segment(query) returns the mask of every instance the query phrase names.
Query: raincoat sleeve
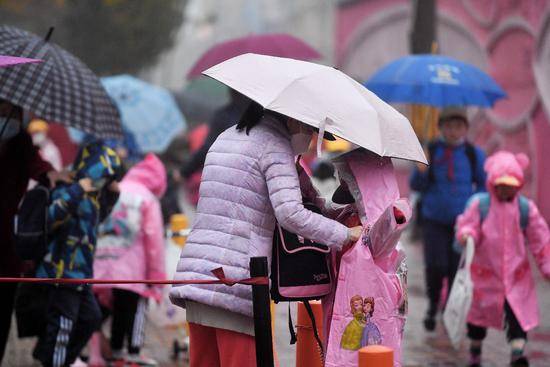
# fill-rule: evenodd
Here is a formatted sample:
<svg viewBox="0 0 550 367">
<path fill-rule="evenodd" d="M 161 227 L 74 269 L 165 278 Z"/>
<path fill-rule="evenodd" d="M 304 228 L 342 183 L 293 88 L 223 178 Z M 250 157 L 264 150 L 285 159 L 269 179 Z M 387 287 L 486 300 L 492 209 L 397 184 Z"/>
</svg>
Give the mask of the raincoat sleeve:
<svg viewBox="0 0 550 367">
<path fill-rule="evenodd" d="M 70 185 L 60 187 L 55 189 L 52 195 L 52 202 L 48 208 L 48 225 L 51 230 L 55 230 L 60 225 L 67 221 L 71 216 L 76 217 L 78 214 L 78 208 L 80 203 L 84 197 L 84 191 L 78 183 L 75 183 Z"/>
<path fill-rule="evenodd" d="M 484 151 L 476 147 L 475 149 L 476 155 L 476 166 L 473 178 L 474 178 L 474 182 L 476 187 L 475 192 L 477 193 L 486 191 L 486 173 L 484 169 L 485 159 L 486 157 Z"/>
<path fill-rule="evenodd" d="M 548 225 L 540 213 L 536 205 L 531 201 L 529 201 L 529 217 L 528 226 L 525 231 L 528 246 L 534 257 L 541 272 L 545 277 L 550 279 L 550 233 Z"/>
<path fill-rule="evenodd" d="M 474 239 L 474 243 L 478 244 L 480 239 L 481 225 L 479 209 L 479 199 L 474 199 L 476 200 L 471 200 L 467 203 L 466 208 L 463 214 L 459 215 L 456 222 L 456 238 L 458 241 L 465 236 L 470 236 Z"/>
<path fill-rule="evenodd" d="M 266 182 L 270 200 L 277 220 L 285 229 L 304 237 L 339 249 L 348 241 L 348 228 L 341 224 L 305 209 L 303 205 L 299 179 L 290 145 L 288 142 L 288 147 L 283 147 L 279 144 L 266 144 L 259 163 Z"/>
<path fill-rule="evenodd" d="M 151 199 L 143 209 L 143 242 L 145 255 L 146 273 L 147 279 L 160 280 L 166 279 L 165 266 L 165 252 L 163 231 L 164 227 L 162 218 L 162 214 L 159 202 Z M 160 297 L 160 290 L 163 286 L 155 287 L 159 292 L 153 292 L 153 298 Z"/>
</svg>

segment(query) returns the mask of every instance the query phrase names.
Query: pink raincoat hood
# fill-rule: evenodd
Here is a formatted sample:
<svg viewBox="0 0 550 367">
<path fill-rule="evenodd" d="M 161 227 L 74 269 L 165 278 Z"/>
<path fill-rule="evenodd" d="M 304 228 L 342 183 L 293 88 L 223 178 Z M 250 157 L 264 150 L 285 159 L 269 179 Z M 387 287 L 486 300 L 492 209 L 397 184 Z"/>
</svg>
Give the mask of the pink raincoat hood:
<svg viewBox="0 0 550 367">
<path fill-rule="evenodd" d="M 163 164 L 157 156 L 151 153 L 148 153 L 143 160 L 130 169 L 124 177 L 123 182 L 129 181 L 138 182 L 146 186 L 157 198 L 161 198 L 165 194 L 167 183 L 167 177 L 165 168 Z"/>
<path fill-rule="evenodd" d="M 515 154 L 505 151 L 499 151 L 487 158 L 484 168 L 487 173 L 487 187 L 489 191 L 493 191 L 494 184 L 497 179 L 503 176 L 511 176 L 517 178 L 523 186 L 524 180 L 524 171 L 529 165 L 529 158 L 523 153 Z"/>
</svg>

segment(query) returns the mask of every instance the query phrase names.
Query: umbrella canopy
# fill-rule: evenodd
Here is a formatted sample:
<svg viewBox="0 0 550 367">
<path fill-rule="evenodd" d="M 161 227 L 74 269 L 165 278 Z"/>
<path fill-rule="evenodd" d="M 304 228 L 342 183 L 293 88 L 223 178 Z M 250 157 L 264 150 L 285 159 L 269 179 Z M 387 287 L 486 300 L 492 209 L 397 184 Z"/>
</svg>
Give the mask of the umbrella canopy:
<svg viewBox="0 0 550 367">
<path fill-rule="evenodd" d="M 39 63 L 43 60 L 26 58 L 12 56 L 2 55 L 0 55 L 0 68 L 17 65 L 22 64 L 35 63 Z"/>
<path fill-rule="evenodd" d="M 0 53 L 40 59 L 45 61 L 39 65 L 29 65 L 24 68 L 0 68 L 0 98 L 22 107 L 48 122 L 56 122 L 82 130 L 100 138 L 122 137 L 122 133 L 118 111 L 99 81 L 92 71 L 73 55 L 59 47 L 31 33 L 10 26 L 0 26 Z"/>
<path fill-rule="evenodd" d="M 303 41 L 297 38 L 287 34 L 263 34 L 261 35 L 253 35 L 234 39 L 217 44 L 204 53 L 187 74 L 188 79 L 200 76 L 201 72 L 219 63 L 239 55 L 247 53 L 254 53 L 258 54 L 285 57 L 301 60 L 311 60 L 320 58 L 321 56 L 317 51 Z"/>
<path fill-rule="evenodd" d="M 304 61 L 254 54 L 245 54 L 228 60 L 205 71 L 204 74 L 216 79 L 255 101 L 267 109 L 284 114 L 319 129 L 321 132 L 325 130 L 380 155 L 427 163 L 423 150 L 407 118 L 350 77 L 334 68 Z"/>
<path fill-rule="evenodd" d="M 120 75 L 100 79 L 108 93 L 118 106 L 124 128 L 130 132 L 134 137 L 138 146 L 142 152 L 162 152 L 167 148 L 174 136 L 181 132 L 185 127 L 186 123 L 171 93 L 166 89 L 152 85 L 129 75 Z"/>
<path fill-rule="evenodd" d="M 486 73 L 474 66 L 445 56 L 429 54 L 423 55 L 412 55 L 400 58 L 388 64 L 378 71 L 364 85 L 387 102 L 421 104 L 434 106 L 439 108 L 451 105 L 492 107 L 496 101 L 506 97 L 504 90 Z"/>
</svg>

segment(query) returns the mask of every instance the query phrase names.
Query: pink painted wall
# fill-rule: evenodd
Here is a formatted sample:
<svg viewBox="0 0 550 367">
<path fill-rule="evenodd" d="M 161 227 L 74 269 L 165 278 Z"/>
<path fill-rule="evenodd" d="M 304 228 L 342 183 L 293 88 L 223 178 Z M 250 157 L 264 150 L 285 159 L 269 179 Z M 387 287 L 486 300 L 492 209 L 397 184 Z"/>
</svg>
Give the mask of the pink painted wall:
<svg viewBox="0 0 550 367">
<path fill-rule="evenodd" d="M 525 193 L 536 200 L 546 218 L 550 219 L 550 148 L 550 105 L 544 105 L 533 69 L 534 64 L 550 65 L 550 59 L 541 60 L 541 55 L 550 55 L 550 51 L 541 52 L 550 48 L 550 0 L 484 0 L 438 0 L 438 39 L 442 53 L 473 63 L 489 72 L 508 93 L 509 99 L 497 103 L 493 109 L 478 112 L 473 123 L 472 138 L 490 153 L 499 149 L 506 149 L 516 152 L 522 151 L 530 156 L 532 164 L 528 173 L 530 181 L 525 188 Z M 339 8 L 336 14 L 335 49 L 337 63 L 345 71 L 365 81 L 375 69 L 389 61 L 407 53 L 408 40 L 411 17 L 411 0 L 364 0 Z M 539 79 L 539 85 L 550 85 L 550 67 L 546 67 Z M 376 33 L 385 35 L 377 38 Z"/>
</svg>

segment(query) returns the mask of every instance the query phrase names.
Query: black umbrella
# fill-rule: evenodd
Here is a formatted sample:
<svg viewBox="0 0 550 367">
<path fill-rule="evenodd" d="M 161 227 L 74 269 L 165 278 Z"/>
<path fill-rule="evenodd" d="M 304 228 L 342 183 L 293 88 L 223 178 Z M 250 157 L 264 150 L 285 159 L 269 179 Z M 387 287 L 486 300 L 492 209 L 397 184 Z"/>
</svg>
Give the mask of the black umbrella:
<svg viewBox="0 0 550 367">
<path fill-rule="evenodd" d="M 47 121 L 56 122 L 79 129 L 100 138 L 117 138 L 122 136 L 122 131 L 119 113 L 117 109 L 102 86 L 97 76 L 80 60 L 65 50 L 31 33 L 9 26 L 0 26 L 0 54 L 39 59 L 45 60 L 43 63 L 24 67 L 0 69 L 0 98 L 22 107 Z"/>
</svg>

